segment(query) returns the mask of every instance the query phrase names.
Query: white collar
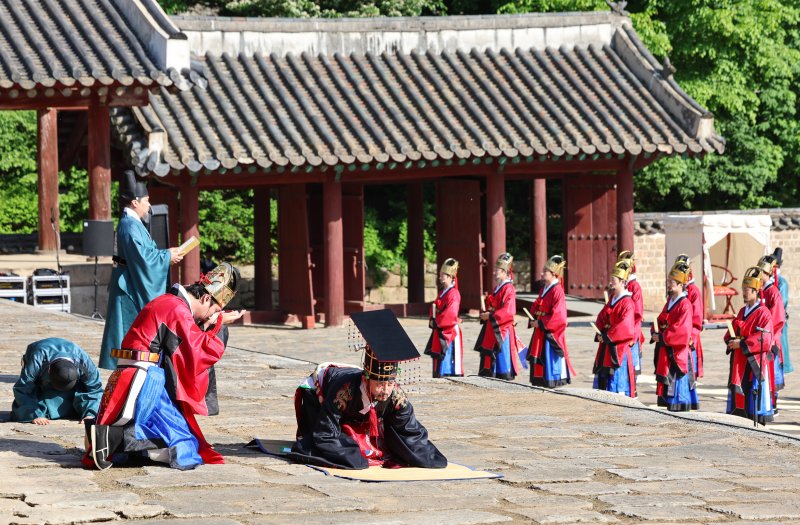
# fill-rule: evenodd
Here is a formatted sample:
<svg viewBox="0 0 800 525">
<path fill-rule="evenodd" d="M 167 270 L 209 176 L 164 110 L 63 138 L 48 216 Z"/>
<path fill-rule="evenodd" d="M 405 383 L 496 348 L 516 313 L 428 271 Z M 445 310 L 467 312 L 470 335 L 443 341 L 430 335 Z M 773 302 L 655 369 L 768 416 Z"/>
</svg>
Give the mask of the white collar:
<svg viewBox="0 0 800 525">
<path fill-rule="evenodd" d="M 188 293 L 182 285 L 176 282 L 172 287 L 176 288 L 179 294 L 187 303 L 191 313 L 193 314 L 192 303 L 190 297 Z"/>
<path fill-rule="evenodd" d="M 439 297 L 440 300 L 450 289 L 454 287 L 454 283 L 449 286 L 440 293 L 438 297 Z"/>
<path fill-rule="evenodd" d="M 668 305 L 668 310 L 670 310 L 678 300 L 682 298 L 687 296 L 687 293 L 688 292 L 684 291 L 674 298 L 670 299 Z"/>
<path fill-rule="evenodd" d="M 559 283 L 559 281 L 557 277 L 556 279 L 554 279 L 552 283 L 545 287 L 543 291 L 542 292 L 542 296 L 543 296 L 554 286 Z"/>
<path fill-rule="evenodd" d="M 616 303 L 624 297 L 626 296 L 630 296 L 632 295 L 630 291 L 626 290 L 624 290 L 621 294 L 613 296 L 610 301 L 612 306 L 616 305 Z"/>
<path fill-rule="evenodd" d="M 635 273 L 631 273 L 628 278 L 628 282 L 637 280 L 637 276 Z"/>
<path fill-rule="evenodd" d="M 754 304 L 750 306 L 745 305 L 744 317 L 747 317 L 753 310 L 759 306 L 760 306 L 760 301 L 756 300 Z"/>
<path fill-rule="evenodd" d="M 135 211 L 128 207 L 124 207 L 124 213 L 129 217 L 134 219 L 143 224 L 142 220 L 139 216 Z"/>
<path fill-rule="evenodd" d="M 690 284 L 694 284 L 696 279 L 692 278 L 688 281 L 687 286 Z"/>
<path fill-rule="evenodd" d="M 512 280 L 511 279 L 507 279 L 503 281 L 502 281 L 495 289 L 493 293 L 497 293 L 499 290 L 504 284 L 512 282 Z"/>
<path fill-rule="evenodd" d="M 361 390 L 363 408 L 358 412 L 362 414 L 366 414 L 376 403 L 370 401 L 367 389 L 367 381 L 362 374 L 362 378 L 360 386 L 360 392 Z"/>
</svg>

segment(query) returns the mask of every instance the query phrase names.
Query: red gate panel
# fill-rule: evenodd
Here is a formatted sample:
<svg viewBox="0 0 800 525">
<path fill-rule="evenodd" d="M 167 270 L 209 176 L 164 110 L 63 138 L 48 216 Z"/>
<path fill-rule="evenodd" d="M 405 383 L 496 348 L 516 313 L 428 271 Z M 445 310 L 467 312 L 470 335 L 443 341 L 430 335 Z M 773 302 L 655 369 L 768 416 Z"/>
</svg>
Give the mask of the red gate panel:
<svg viewBox="0 0 800 525">
<path fill-rule="evenodd" d="M 485 262 L 482 256 L 481 217 L 481 194 L 479 181 L 450 179 L 437 181 L 437 269 L 447 257 L 456 258 L 460 264 L 458 273 L 459 287 L 462 298 L 461 309 L 480 309 L 480 298 L 483 287 L 482 266 Z"/>
<path fill-rule="evenodd" d="M 566 277 L 566 291 L 570 294 L 588 298 L 601 299 L 609 278 L 611 268 L 616 261 L 617 245 L 616 190 L 615 174 L 568 174 L 564 180 L 564 211 L 566 256 L 568 265 Z"/>
<path fill-rule="evenodd" d="M 346 306 L 356 304 L 363 307 L 365 294 L 364 233 L 364 201 L 363 184 L 347 183 L 342 185 L 342 195 L 344 278 L 344 297 Z"/>
</svg>

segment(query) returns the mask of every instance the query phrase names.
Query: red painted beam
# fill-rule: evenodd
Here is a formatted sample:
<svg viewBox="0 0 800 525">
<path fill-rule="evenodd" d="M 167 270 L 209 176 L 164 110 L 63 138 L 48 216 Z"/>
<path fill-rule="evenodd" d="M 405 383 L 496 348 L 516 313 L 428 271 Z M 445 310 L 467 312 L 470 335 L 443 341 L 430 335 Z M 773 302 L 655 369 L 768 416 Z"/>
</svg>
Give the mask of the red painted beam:
<svg viewBox="0 0 800 525">
<path fill-rule="evenodd" d="M 57 111 L 53 109 L 46 110 L 44 109 L 37 112 L 37 131 L 38 201 L 39 210 L 38 223 L 39 238 L 38 243 L 38 249 L 44 251 L 52 251 L 59 249 L 56 234 L 53 228 L 59 229 L 58 165 Z"/>
<path fill-rule="evenodd" d="M 46 96 L 44 90 L 36 92 L 33 97 L 29 97 L 27 93 L 23 91 L 15 97 L 11 97 L 7 92 L 0 92 L 0 110 L 33 110 L 50 108 L 75 110 L 76 109 L 86 109 L 96 104 L 101 97 L 98 93 L 99 88 L 86 88 L 87 92 L 84 97 L 78 93 L 68 96 L 56 91 L 50 96 Z M 117 85 L 116 87 L 110 86 L 105 88 L 106 95 L 102 98 L 104 106 L 111 107 L 146 106 L 149 102 L 149 92 L 143 88 L 127 88 Z M 116 94 L 119 89 L 121 94 Z"/>
<path fill-rule="evenodd" d="M 180 187 L 180 220 L 181 242 L 184 242 L 193 235 L 199 239 L 200 237 L 198 225 L 199 219 L 199 202 L 198 204 L 199 192 L 197 186 L 193 185 L 188 181 Z M 200 273 L 200 249 L 196 249 L 189 252 L 183 259 L 181 263 L 181 282 L 187 284 L 193 283 L 199 279 Z"/>
<path fill-rule="evenodd" d="M 110 194 L 111 186 L 111 172 L 110 119 L 108 107 L 95 104 L 89 107 L 88 116 L 88 133 L 89 137 L 88 152 L 89 182 L 89 220 L 111 220 Z"/>
<path fill-rule="evenodd" d="M 326 327 L 340 326 L 343 322 L 344 316 L 344 286 L 343 277 L 344 269 L 343 256 L 342 186 L 331 175 L 323 185 L 323 222 L 325 231 L 324 254 L 324 273 L 325 321 Z"/>
<path fill-rule="evenodd" d="M 532 181 L 532 199 L 531 204 L 532 234 L 532 253 L 531 282 L 535 281 L 539 276 L 539 272 L 544 265 L 547 259 L 547 228 L 546 179 L 542 178 L 537 178 Z"/>
<path fill-rule="evenodd" d="M 424 188 L 421 182 L 408 183 L 407 210 L 408 215 L 407 221 L 408 291 L 408 303 L 424 303 L 424 276 L 425 270 L 424 247 Z"/>
<path fill-rule="evenodd" d="M 487 232 L 486 259 L 488 263 L 486 267 L 485 282 L 490 285 L 494 282 L 493 275 L 495 261 L 500 254 L 506 251 L 506 226 L 504 208 L 504 175 L 500 172 L 486 178 L 486 206 Z"/>
<path fill-rule="evenodd" d="M 272 257 L 270 231 L 271 226 L 270 207 L 270 189 L 259 188 L 254 191 L 254 248 L 255 256 L 254 267 L 255 289 L 255 310 L 272 310 L 272 284 L 271 261 Z"/>
</svg>

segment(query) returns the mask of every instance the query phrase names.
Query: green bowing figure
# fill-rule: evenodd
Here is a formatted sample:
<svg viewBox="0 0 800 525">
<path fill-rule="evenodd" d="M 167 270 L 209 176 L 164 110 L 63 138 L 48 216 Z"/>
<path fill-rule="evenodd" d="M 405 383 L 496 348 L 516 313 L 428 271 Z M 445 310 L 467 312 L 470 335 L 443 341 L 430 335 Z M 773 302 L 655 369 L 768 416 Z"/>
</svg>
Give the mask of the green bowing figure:
<svg viewBox="0 0 800 525">
<path fill-rule="evenodd" d="M 30 422 L 40 425 L 48 425 L 51 420 L 64 419 L 75 419 L 82 420 L 96 416 L 103 391 L 103 387 L 97 368 L 84 350 L 70 341 L 59 338 L 48 338 L 29 344 L 23 358 L 20 376 L 13 388 L 14 400 L 12 406 L 11 421 Z"/>
<path fill-rule="evenodd" d="M 149 214 L 151 206 L 147 189 L 145 183 L 137 180 L 133 171 L 126 170 L 120 183 L 119 200 L 123 209 L 116 233 L 114 265 L 108 289 L 108 308 L 99 361 L 99 367 L 112 370 L 116 369 L 116 358 L 111 357 L 111 351 L 119 348 L 124 337 L 138 314 L 145 305 L 165 292 L 167 288 L 167 279 L 170 263 L 178 263 L 182 258 L 179 248 L 159 249 L 141 220 Z"/>
</svg>

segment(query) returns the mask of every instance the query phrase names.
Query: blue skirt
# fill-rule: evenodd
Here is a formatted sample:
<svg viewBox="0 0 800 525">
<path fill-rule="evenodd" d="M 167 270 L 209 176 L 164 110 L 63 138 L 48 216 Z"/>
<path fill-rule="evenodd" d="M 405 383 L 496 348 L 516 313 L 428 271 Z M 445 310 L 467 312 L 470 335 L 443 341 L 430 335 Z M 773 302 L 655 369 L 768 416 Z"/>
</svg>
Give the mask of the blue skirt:
<svg viewBox="0 0 800 525">
<path fill-rule="evenodd" d="M 137 399 L 135 417 L 135 437 L 139 440 L 162 440 L 169 450 L 170 466 L 183 470 L 191 469 L 203 463 L 198 451 L 199 447 L 198 441 L 192 433 L 184 417 L 175 406 L 166 391 L 164 370 L 157 366 L 150 366 L 147 371 L 147 375 L 141 391 Z"/>
<path fill-rule="evenodd" d="M 641 348 L 640 341 L 637 339 L 634 344 L 631 348 L 631 352 L 635 373 L 638 377 L 641 371 Z"/>
<path fill-rule="evenodd" d="M 626 355 L 620 364 L 620 367 L 616 369 L 611 369 L 604 367 L 595 375 L 593 387 L 595 389 L 618 393 L 631 397 L 631 387 L 628 370 L 628 356 Z"/>
<path fill-rule="evenodd" d="M 459 356 L 456 355 L 456 343 L 459 342 L 460 332 L 457 338 L 444 349 L 444 354 L 442 359 L 433 359 L 434 377 L 459 376 L 459 377 L 463 376 L 463 363 L 460 362 Z"/>
<path fill-rule="evenodd" d="M 565 358 L 560 356 L 552 347 L 550 340 L 545 337 L 541 354 L 538 362 L 531 364 L 531 374 L 530 378 L 532 385 L 552 388 L 570 383 L 571 379 Z"/>
<path fill-rule="evenodd" d="M 513 378 L 515 375 L 512 364 L 510 352 L 510 345 L 512 333 L 510 331 L 508 336 L 500 343 L 492 368 L 492 372 L 496 377 L 503 376 L 509 376 Z"/>
<path fill-rule="evenodd" d="M 759 391 L 763 383 L 755 376 L 749 368 L 742 381 L 741 386 L 745 397 L 744 410 L 736 408 L 735 401 L 735 394 L 733 388 L 729 389 L 727 404 L 726 413 L 741 416 L 751 420 L 755 414 L 759 423 L 764 424 L 773 420 L 774 412 L 773 399 L 768 376 L 763 382 L 764 388 L 759 397 Z M 755 407 L 758 406 L 757 412 Z"/>
<path fill-rule="evenodd" d="M 690 388 L 690 376 L 687 374 L 682 377 L 675 380 L 675 382 L 672 395 L 664 395 L 658 396 L 658 406 L 662 406 L 667 407 L 669 411 L 682 411 L 699 410 L 699 403 L 696 388 Z M 667 388 L 665 384 L 664 388 Z"/>
<path fill-rule="evenodd" d="M 784 325 L 782 331 L 782 338 L 781 340 L 782 344 L 783 366 L 783 370 L 784 374 L 788 374 L 794 371 L 793 365 L 791 361 L 789 349 L 788 326 L 788 320 Z"/>
</svg>

